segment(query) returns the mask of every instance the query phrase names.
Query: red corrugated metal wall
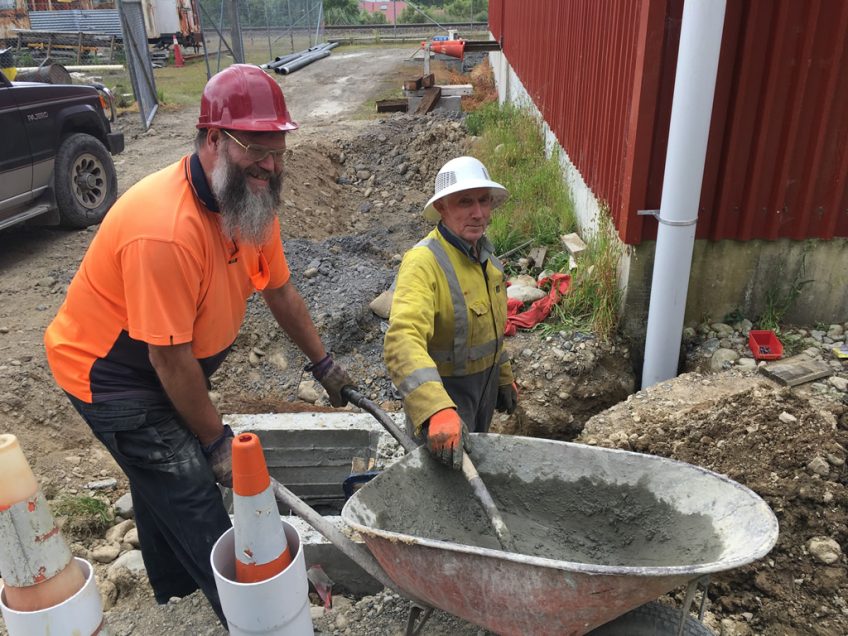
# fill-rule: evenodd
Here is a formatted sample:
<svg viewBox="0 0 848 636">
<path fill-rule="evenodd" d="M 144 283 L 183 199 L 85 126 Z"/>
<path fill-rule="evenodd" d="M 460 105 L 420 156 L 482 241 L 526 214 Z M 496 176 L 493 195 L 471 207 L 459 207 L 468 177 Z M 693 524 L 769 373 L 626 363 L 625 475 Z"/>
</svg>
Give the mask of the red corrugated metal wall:
<svg viewBox="0 0 848 636">
<path fill-rule="evenodd" d="M 698 225 L 699 239 L 790 239 L 848 237 L 848 82 L 843 69 L 848 68 L 848 1 L 835 0 L 729 0 Z M 502 38 L 504 54 L 595 196 L 608 204 L 621 238 L 632 245 L 656 236 L 656 220 L 636 216 L 637 210 L 659 208 L 683 0 L 490 0 L 490 26 L 496 38 Z"/>
</svg>

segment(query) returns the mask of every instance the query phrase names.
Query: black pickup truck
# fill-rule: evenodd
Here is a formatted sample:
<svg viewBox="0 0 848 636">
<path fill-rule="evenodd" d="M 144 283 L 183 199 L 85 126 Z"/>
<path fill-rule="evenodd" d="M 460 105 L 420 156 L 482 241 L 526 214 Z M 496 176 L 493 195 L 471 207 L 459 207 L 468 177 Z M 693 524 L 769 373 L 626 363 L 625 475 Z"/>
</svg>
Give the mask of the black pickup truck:
<svg viewBox="0 0 848 636">
<path fill-rule="evenodd" d="M 120 153 L 124 147 L 123 132 L 112 132 L 110 120 L 115 121 L 111 94 L 102 86 L 44 84 L 31 82 L 11 82 L 0 72 L 0 229 L 31 219 L 40 223 L 79 228 L 99 223 L 117 198 L 117 180 L 112 155 Z"/>
</svg>

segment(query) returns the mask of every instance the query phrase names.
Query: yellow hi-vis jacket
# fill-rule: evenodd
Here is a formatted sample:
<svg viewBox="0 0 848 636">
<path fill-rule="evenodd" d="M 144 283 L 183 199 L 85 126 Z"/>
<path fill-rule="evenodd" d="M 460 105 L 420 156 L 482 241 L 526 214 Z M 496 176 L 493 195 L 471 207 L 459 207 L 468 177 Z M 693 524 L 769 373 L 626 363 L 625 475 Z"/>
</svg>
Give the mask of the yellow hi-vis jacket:
<svg viewBox="0 0 848 636">
<path fill-rule="evenodd" d="M 390 325 L 384 340 L 384 359 L 392 379 L 403 397 L 405 411 L 418 433 L 430 416 L 442 409 L 457 407 L 442 385 L 441 377 L 459 377 L 475 374 L 497 366 L 498 387 L 513 383 L 512 371 L 504 347 L 507 300 L 502 264 L 494 255 L 490 256 L 485 269 L 448 242 L 437 228 L 405 254 L 397 278 L 390 317 Z"/>
</svg>

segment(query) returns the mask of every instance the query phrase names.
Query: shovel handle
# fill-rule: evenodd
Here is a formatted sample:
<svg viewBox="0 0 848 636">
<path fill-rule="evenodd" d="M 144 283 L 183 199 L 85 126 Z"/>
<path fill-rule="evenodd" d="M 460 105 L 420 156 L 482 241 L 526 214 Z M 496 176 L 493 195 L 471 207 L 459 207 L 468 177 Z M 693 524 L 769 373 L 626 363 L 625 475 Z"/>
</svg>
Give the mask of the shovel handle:
<svg viewBox="0 0 848 636">
<path fill-rule="evenodd" d="M 374 402 L 367 398 L 353 386 L 344 386 L 341 392 L 343 398 L 372 415 L 394 438 L 407 452 L 412 452 L 419 446 L 406 432 L 402 430 L 388 414 L 377 406 Z"/>
<path fill-rule="evenodd" d="M 487 488 L 478 473 L 468 453 L 464 451 L 463 455 L 462 472 L 491 523 L 498 539 L 504 550 L 511 552 L 516 552 L 513 538 Z M 408 453 L 419 447 L 412 438 L 401 429 L 388 414 L 352 386 L 344 386 L 341 392 L 342 396 L 351 403 L 369 413 L 382 424 L 385 428 Z"/>
<path fill-rule="evenodd" d="M 492 525 L 499 542 L 504 550 L 508 552 L 516 552 L 514 541 L 511 533 L 503 519 L 488 489 L 481 478 L 468 454 L 463 454 L 462 472 Z"/>
</svg>

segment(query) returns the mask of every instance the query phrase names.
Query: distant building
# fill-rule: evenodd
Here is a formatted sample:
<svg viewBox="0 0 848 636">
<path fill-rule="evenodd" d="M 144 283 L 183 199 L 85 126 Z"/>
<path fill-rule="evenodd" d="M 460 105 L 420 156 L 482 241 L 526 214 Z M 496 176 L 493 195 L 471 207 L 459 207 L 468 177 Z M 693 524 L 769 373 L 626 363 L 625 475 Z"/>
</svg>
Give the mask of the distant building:
<svg viewBox="0 0 848 636">
<path fill-rule="evenodd" d="M 30 23 L 25 0 L 0 0 L 0 48 L 10 45 L 16 37 L 15 29 L 30 29 Z"/>
<path fill-rule="evenodd" d="M 401 15 L 406 7 L 406 2 L 390 0 L 376 1 L 372 1 L 360 0 L 359 5 L 360 9 L 369 13 L 382 13 L 386 18 L 387 23 L 394 24 L 397 22 L 397 17 Z"/>
</svg>

